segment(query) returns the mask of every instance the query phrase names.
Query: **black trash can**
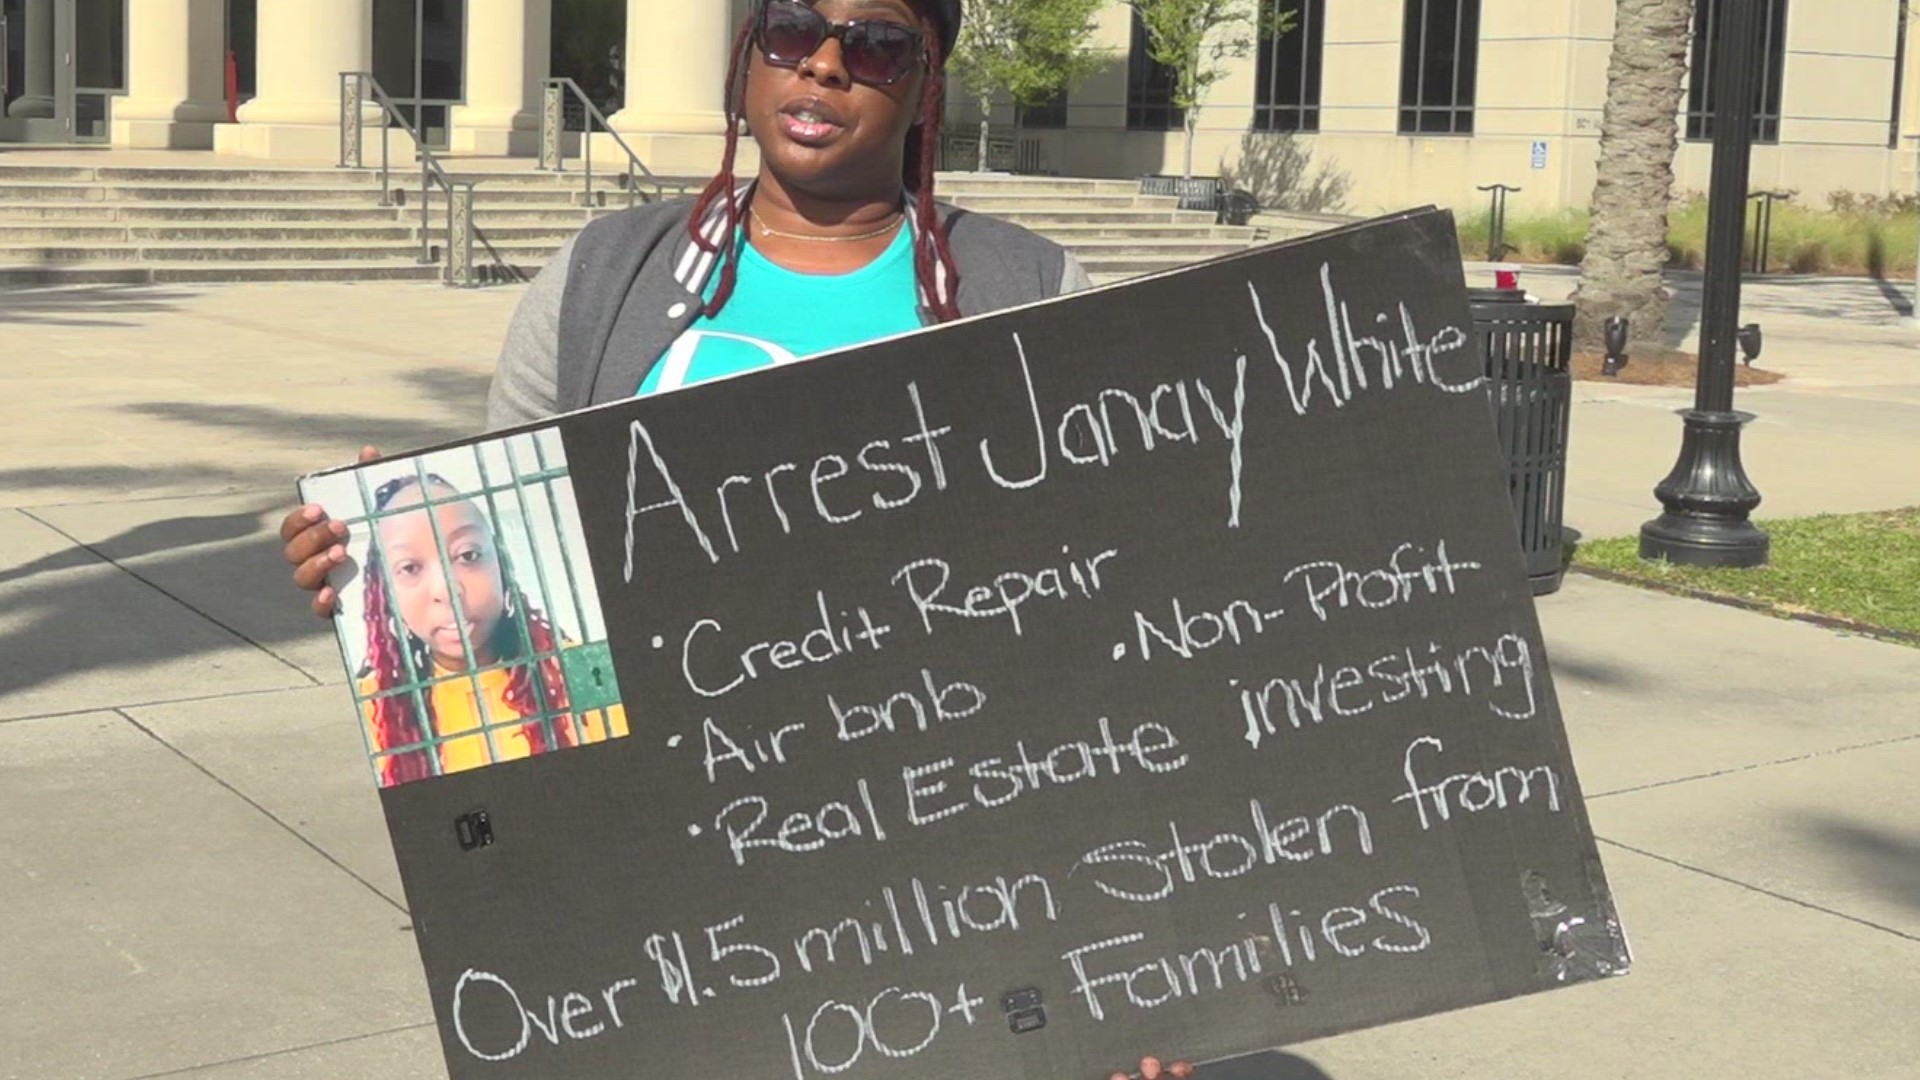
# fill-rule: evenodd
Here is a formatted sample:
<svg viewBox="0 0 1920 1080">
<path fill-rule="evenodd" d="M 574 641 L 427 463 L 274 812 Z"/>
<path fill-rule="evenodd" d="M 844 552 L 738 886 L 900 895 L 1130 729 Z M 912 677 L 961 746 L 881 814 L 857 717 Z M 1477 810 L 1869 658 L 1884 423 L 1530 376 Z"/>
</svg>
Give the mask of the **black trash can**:
<svg viewBox="0 0 1920 1080">
<path fill-rule="evenodd" d="M 1563 524 L 1572 383 L 1571 361 L 1574 305 L 1531 303 L 1520 290 L 1469 289 L 1476 334 L 1482 348 L 1490 400 L 1506 465 L 1520 542 L 1535 596 L 1552 593 L 1561 586 L 1565 569 Z"/>
</svg>

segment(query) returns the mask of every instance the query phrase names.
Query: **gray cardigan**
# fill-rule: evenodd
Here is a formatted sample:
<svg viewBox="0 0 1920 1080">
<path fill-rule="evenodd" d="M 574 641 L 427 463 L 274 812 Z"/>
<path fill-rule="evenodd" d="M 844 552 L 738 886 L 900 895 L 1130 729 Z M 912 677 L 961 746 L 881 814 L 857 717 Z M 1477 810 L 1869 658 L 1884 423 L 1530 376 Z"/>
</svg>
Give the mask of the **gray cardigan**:
<svg viewBox="0 0 1920 1080">
<path fill-rule="evenodd" d="M 516 309 L 489 394 L 486 427 L 491 431 L 539 422 L 561 413 L 631 397 L 656 362 L 698 316 L 704 289 L 718 259 L 693 243 L 688 227 L 694 200 L 682 199 L 637 207 L 596 220 L 563 247 L 533 281 Z M 1049 298 L 1089 286 L 1086 273 L 1065 249 L 1015 224 L 940 205 L 960 280 L 954 298 L 963 316 L 983 314 Z M 932 293 L 952 288 L 943 272 L 931 286 L 922 283 L 921 319 L 930 324 Z M 725 230 L 725 205 L 716 204 L 705 222 L 704 234 L 716 240 Z M 745 198 L 751 185 L 742 185 L 735 197 Z"/>
</svg>

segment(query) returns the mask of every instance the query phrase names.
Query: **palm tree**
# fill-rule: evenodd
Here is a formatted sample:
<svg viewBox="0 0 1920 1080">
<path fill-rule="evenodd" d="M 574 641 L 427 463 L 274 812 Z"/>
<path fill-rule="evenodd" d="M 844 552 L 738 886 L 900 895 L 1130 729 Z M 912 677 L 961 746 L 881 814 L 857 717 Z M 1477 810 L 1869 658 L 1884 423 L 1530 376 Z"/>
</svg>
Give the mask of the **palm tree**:
<svg viewBox="0 0 1920 1080">
<path fill-rule="evenodd" d="M 1674 181 L 1673 164 L 1678 146 L 1678 111 L 1688 64 L 1689 28 L 1696 0 L 1617 0 L 1616 20 L 1589 233 L 1577 300 L 1576 337 L 1585 344 L 1599 341 L 1604 320 L 1617 314 L 1628 317 L 1634 342 L 1660 342 L 1671 295 L 1663 283 L 1663 269 L 1669 260 L 1668 213 Z"/>
</svg>

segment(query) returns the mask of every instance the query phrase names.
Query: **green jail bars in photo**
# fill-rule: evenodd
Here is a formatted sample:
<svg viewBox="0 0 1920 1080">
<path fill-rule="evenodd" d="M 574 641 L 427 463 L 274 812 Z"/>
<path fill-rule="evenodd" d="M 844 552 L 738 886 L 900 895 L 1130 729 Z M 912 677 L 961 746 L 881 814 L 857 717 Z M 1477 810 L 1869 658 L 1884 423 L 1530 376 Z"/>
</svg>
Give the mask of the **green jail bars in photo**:
<svg viewBox="0 0 1920 1080">
<path fill-rule="evenodd" d="M 351 472 L 351 513 L 329 512 L 347 522 L 353 546 L 335 628 L 349 669 L 366 749 L 379 784 L 387 786 L 624 736 L 626 723 L 564 455 L 556 432 L 546 430 L 359 468 Z"/>
</svg>

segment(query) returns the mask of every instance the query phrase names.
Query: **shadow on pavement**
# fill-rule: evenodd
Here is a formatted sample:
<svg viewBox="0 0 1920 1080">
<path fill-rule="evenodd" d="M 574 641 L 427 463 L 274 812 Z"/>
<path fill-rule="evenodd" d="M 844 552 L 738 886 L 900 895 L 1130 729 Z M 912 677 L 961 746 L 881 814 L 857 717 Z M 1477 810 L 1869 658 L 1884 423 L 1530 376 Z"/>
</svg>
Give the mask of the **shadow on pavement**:
<svg viewBox="0 0 1920 1080">
<path fill-rule="evenodd" d="M 230 514 L 175 518 L 145 523 L 123 532 L 102 545 L 115 560 L 130 559 L 209 544 L 246 538 L 261 531 L 260 516 L 276 507 L 264 504 L 256 509 Z M 76 545 L 65 550 L 13 567 L 0 570 L 0 584 L 27 579 L 42 573 L 88 565 L 98 560 L 86 547 Z"/>
<path fill-rule="evenodd" d="M 1812 319 L 1836 319 L 1863 325 L 1894 326 L 1899 319 L 1913 316 L 1912 287 L 1882 279 L 1818 277 L 1779 274 L 1773 275 L 1748 275 L 1743 278 L 1741 321 L 1765 324 L 1769 316 L 1789 316 Z M 1700 271 L 1668 269 L 1663 278 L 1672 295 L 1661 344 L 1670 349 L 1683 349 L 1699 329 L 1702 312 L 1704 276 Z M 1564 280 L 1569 290 L 1579 280 L 1577 271 L 1532 267 L 1528 270 L 1546 278 Z"/>
<path fill-rule="evenodd" d="M 1331 1076 L 1311 1061 L 1293 1054 L 1279 1051 L 1270 1051 L 1245 1056 L 1204 1066 L 1196 1070 L 1196 1080 L 1332 1080 Z"/>
<path fill-rule="evenodd" d="M 0 324 L 14 323 L 50 326 L 87 327 L 122 327 L 138 323 L 123 317 L 170 310 L 200 294 L 189 290 L 154 286 L 122 285 L 118 286 L 76 286 L 21 288 L 0 288 Z"/>
<path fill-rule="evenodd" d="M 327 630 L 303 605 L 263 527 L 261 536 L 240 542 L 211 542 L 139 564 L 135 572 L 183 604 L 169 612 L 175 601 L 151 595 L 147 587 L 74 549 L 36 562 L 35 575 L 0 586 L 9 626 L 0 637 L 0 650 L 11 658 L 0 669 L 0 698 L 34 689 L 62 676 L 127 671 L 152 672 L 152 699 L 218 695 L 243 685 L 220 673 L 231 666 L 220 656 L 250 642 L 284 659 L 279 648 Z M 193 684 L 169 687 L 154 667 L 175 661 L 202 661 L 181 674 Z M 58 567 L 76 567 L 68 573 L 49 573 Z M 109 701 L 88 701 L 88 707 L 104 707 Z M 195 614 L 213 607 L 210 620 Z"/>
<path fill-rule="evenodd" d="M 0 473 L 0 491 L 46 486 L 99 487 L 105 499 L 120 497 L 127 487 L 204 482 L 250 493 L 244 506 L 211 514 L 192 497 L 157 500 L 147 505 L 159 516 L 85 545 L 77 543 L 16 566 L 0 566 L 0 608 L 9 616 L 0 638 L 0 693 L 24 691 L 78 670 L 137 669 L 235 648 L 234 634 L 285 660 L 284 645 L 312 645 L 332 634 L 326 623 L 313 617 L 290 578 L 277 535 L 278 520 L 296 505 L 295 476 L 276 470 L 247 471 L 243 463 L 233 469 L 190 466 L 19 469 Z M 476 434 L 487 378 L 427 369 L 403 377 L 431 415 L 410 420 L 271 408 L 168 403 L 137 406 L 136 411 L 198 429 L 243 429 L 249 440 L 306 445 L 330 441 L 349 448 L 371 442 L 398 453 Z M 100 557 L 131 565 L 124 568 L 207 617 L 202 632 L 165 633 L 126 624 L 129 582 L 122 572 L 58 573 L 101 566 Z M 464 412 L 476 418 L 466 425 L 447 418 Z M 206 497 L 233 499 L 230 492 Z"/>
<path fill-rule="evenodd" d="M 7 628 L 0 636 L 0 653 L 10 657 L 0 672 L 0 695 L 23 692 L 77 672 L 147 669 L 174 661 L 209 659 L 212 666 L 195 665 L 194 673 L 216 674 L 223 664 L 214 654 L 252 643 L 284 660 L 283 645 L 310 641 L 330 631 L 304 605 L 264 516 L 281 508 L 262 499 L 260 504 L 230 514 L 193 515 L 144 523 L 88 546 L 76 545 L 0 572 L 0 607 L 8 613 Z M 219 693 L 236 688 L 218 685 L 153 686 L 153 698 Z M 115 571 L 95 551 L 117 562 L 139 558 L 138 564 Z M 166 618 L 167 607 L 180 605 L 177 618 Z M 173 599 L 150 595 L 149 584 Z"/>
<path fill-rule="evenodd" d="M 1886 895 L 1897 899 L 1920 911 L 1920 831 L 1896 832 L 1879 826 L 1820 814 L 1809 823 L 1808 832 L 1826 843 L 1833 859 L 1843 864 L 1852 876 L 1881 890 Z"/>
<path fill-rule="evenodd" d="M 1895 284 L 1884 279 L 1811 277 L 1768 275 L 1748 278 L 1743 296 L 1743 321 L 1762 321 L 1768 314 L 1787 315 L 1812 319 L 1835 319 L 1863 325 L 1892 325 L 1912 312 L 1911 298 Z"/>
<path fill-rule="evenodd" d="M 399 377 L 411 390 L 407 397 L 429 404 L 441 419 L 377 417 L 344 413 L 295 410 L 280 407 L 192 402 L 156 402 L 125 406 L 125 412 L 209 430 L 239 431 L 264 439 L 308 445 L 320 441 L 354 449 L 367 443 L 395 453 L 479 435 L 491 376 L 443 369 L 418 369 Z"/>
<path fill-rule="evenodd" d="M 0 492 L 16 495 L 40 489 L 98 489 L 118 493 L 144 488 L 148 490 L 186 486 L 203 486 L 208 490 L 267 487 L 277 484 L 291 490 L 286 477 L 278 471 L 245 471 L 203 466 L 153 466 L 145 467 L 85 465 L 81 466 L 48 466 L 0 470 Z"/>
<path fill-rule="evenodd" d="M 319 442 L 355 448 L 368 443 L 394 454 L 411 448 L 433 445 L 479 433 L 478 411 L 472 424 L 310 413 L 268 406 L 179 402 L 161 402 L 127 406 L 124 410 L 143 416 L 210 429 L 239 429 L 253 437 L 309 444 Z M 316 462 L 315 468 L 325 467 L 325 462 Z"/>
<path fill-rule="evenodd" d="M 1629 689 L 1643 685 L 1645 681 L 1640 674 L 1626 667 L 1581 656 L 1564 645 L 1556 645 L 1549 640 L 1549 663 L 1556 684 L 1582 683 L 1618 689 Z"/>
<path fill-rule="evenodd" d="M 395 454 L 479 434 L 489 376 L 427 368 L 400 376 L 418 400 L 431 404 L 441 419 L 401 419 L 293 410 L 271 407 L 175 402 L 147 403 L 126 407 L 126 411 L 204 430 L 241 431 L 264 440 L 308 446 L 325 441 L 338 447 L 336 460 L 314 460 L 314 470 L 343 463 L 361 446 L 370 443 Z M 57 466 L 0 469 L 0 493 L 17 494 L 39 489 L 99 489 L 122 497 L 131 492 L 203 487 L 209 491 L 267 489 L 284 492 L 290 508 L 296 475 L 289 471 L 237 462 L 232 466 L 158 464 L 138 467 L 109 465 Z"/>
<path fill-rule="evenodd" d="M 1895 313 L 1902 318 L 1911 318 L 1915 314 L 1912 296 L 1883 277 L 1876 277 L 1873 282 Z"/>
</svg>

